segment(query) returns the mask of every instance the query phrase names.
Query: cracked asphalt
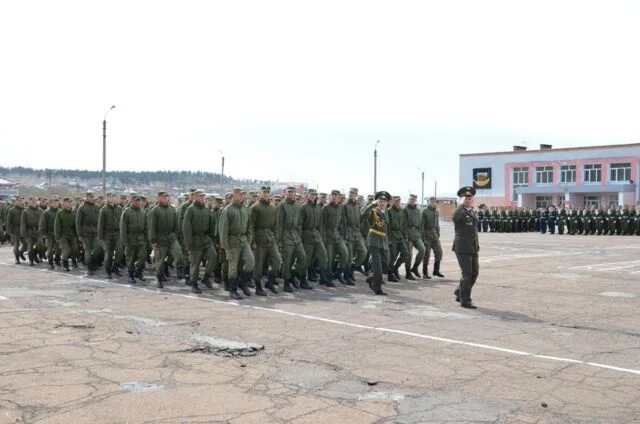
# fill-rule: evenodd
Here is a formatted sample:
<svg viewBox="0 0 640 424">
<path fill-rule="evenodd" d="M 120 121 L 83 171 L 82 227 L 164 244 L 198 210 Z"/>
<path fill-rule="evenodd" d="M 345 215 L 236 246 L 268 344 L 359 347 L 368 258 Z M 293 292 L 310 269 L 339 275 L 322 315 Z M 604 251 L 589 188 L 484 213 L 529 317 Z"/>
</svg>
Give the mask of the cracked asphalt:
<svg viewBox="0 0 640 424">
<path fill-rule="evenodd" d="M 150 278 L 144 286 L 130 288 L 123 280 L 86 279 L 80 270 L 69 273 L 47 271 L 44 266 L 13 265 L 10 246 L 0 246 L 0 423 L 422 423 L 447 422 L 550 423 L 640 423 L 640 237 L 566 236 L 531 234 L 481 234 L 480 277 L 472 295 L 479 310 L 460 309 L 452 294 L 460 274 L 451 247 L 452 228 L 443 226 L 444 278 L 386 284 L 387 298 L 372 296 L 360 274 L 357 287 L 340 287 L 232 301 L 218 288 L 193 296 L 184 285 L 173 280 L 161 292 Z"/>
</svg>

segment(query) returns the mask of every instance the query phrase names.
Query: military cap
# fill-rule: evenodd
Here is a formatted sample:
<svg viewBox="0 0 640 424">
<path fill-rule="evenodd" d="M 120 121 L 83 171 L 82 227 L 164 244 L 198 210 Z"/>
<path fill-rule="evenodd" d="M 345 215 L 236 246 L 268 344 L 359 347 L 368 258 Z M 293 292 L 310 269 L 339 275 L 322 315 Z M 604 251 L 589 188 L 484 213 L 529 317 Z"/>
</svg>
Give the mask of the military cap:
<svg viewBox="0 0 640 424">
<path fill-rule="evenodd" d="M 277 195 L 273 197 L 275 198 L 273 199 L 278 200 L 282 200 L 282 196 L 278 195 Z"/>
<path fill-rule="evenodd" d="M 391 195 L 386 191 L 380 191 L 376 193 L 374 197 L 375 200 L 381 199 L 383 200 L 387 200 L 387 201 L 391 199 Z"/>
<path fill-rule="evenodd" d="M 371 194 L 372 195 L 368 195 L 367 198 L 371 200 L 374 200 L 375 196 Z"/>
<path fill-rule="evenodd" d="M 320 195 L 318 196 L 322 196 L 326 197 L 327 195 L 327 193 L 322 192 L 318 194 Z"/>
<path fill-rule="evenodd" d="M 116 195 L 112 192 L 109 192 L 105 195 L 108 197 L 109 197 Z"/>
<path fill-rule="evenodd" d="M 287 191 L 296 191 L 296 187 L 292 186 L 288 186 L 286 190 Z"/>
<path fill-rule="evenodd" d="M 317 195 L 317 190 L 313 189 L 309 189 L 307 193 L 309 195 Z"/>
<path fill-rule="evenodd" d="M 71 202 L 72 200 L 72 199 L 68 197 L 64 197 L 62 200 L 64 201 L 62 202 Z"/>
<path fill-rule="evenodd" d="M 358 193 L 358 188 L 350 188 L 349 191 L 349 193 L 352 193 L 357 195 Z"/>
<path fill-rule="evenodd" d="M 331 193 L 331 195 L 339 195 L 341 194 L 339 190 L 332 190 Z"/>
<path fill-rule="evenodd" d="M 196 196 L 203 196 L 205 193 L 203 191 L 199 190 L 196 190 L 192 193 Z"/>
<path fill-rule="evenodd" d="M 256 196 L 257 194 L 257 192 L 255 191 L 249 191 L 249 195 L 252 196 Z"/>
<path fill-rule="evenodd" d="M 132 202 L 134 200 L 141 200 L 141 196 L 137 194 L 133 194 L 131 197 Z"/>
<path fill-rule="evenodd" d="M 38 199 L 38 200 L 42 201 L 46 201 L 49 200 L 45 197 L 41 197 L 39 198 Z"/>
<path fill-rule="evenodd" d="M 225 198 L 218 196 L 217 196 L 216 195 L 215 200 L 220 202 L 225 200 L 223 199 Z"/>
<path fill-rule="evenodd" d="M 29 196 L 28 199 L 29 200 L 37 200 L 37 197 L 33 196 Z"/>
<path fill-rule="evenodd" d="M 146 201 L 147 199 L 145 195 L 141 195 L 139 196 L 141 200 Z"/>
<path fill-rule="evenodd" d="M 472 197 L 476 195 L 476 189 L 470 186 L 467 186 L 460 188 L 457 193 L 458 197 Z"/>
<path fill-rule="evenodd" d="M 104 199 L 103 196 L 98 196 L 99 201 L 100 200 L 103 200 Z"/>
<path fill-rule="evenodd" d="M 232 194 L 237 194 L 244 193 L 244 190 L 240 188 L 236 187 L 234 188 L 233 188 L 232 192 L 234 193 Z"/>
<path fill-rule="evenodd" d="M 265 192 L 263 191 L 271 192 L 271 187 L 269 186 L 263 186 L 261 187 L 261 191 Z"/>
<path fill-rule="evenodd" d="M 415 194 L 409 194 L 410 197 L 413 198 L 417 199 L 419 197 Z"/>
<path fill-rule="evenodd" d="M 60 200 L 59 196 L 55 195 L 53 197 L 52 195 L 51 201 L 58 201 Z"/>
<path fill-rule="evenodd" d="M 79 200 L 83 200 L 83 197 L 81 196 L 76 196 L 76 198 L 74 199 Z"/>
<path fill-rule="evenodd" d="M 401 198 L 402 197 L 396 195 L 391 197 L 395 200 L 400 200 Z"/>
<path fill-rule="evenodd" d="M 14 199 L 19 200 L 24 200 L 24 196 L 18 196 Z"/>
<path fill-rule="evenodd" d="M 91 191 L 87 191 L 86 193 L 86 197 L 93 197 L 94 195 L 95 194 Z"/>
<path fill-rule="evenodd" d="M 164 191 L 159 191 L 157 194 L 158 197 L 164 196 L 168 194 Z"/>
<path fill-rule="evenodd" d="M 207 195 L 206 198 L 207 200 L 214 199 L 214 196 L 212 195 Z"/>
<path fill-rule="evenodd" d="M 126 199 L 127 197 L 127 195 L 125 194 L 121 194 L 120 197 L 120 199 Z"/>
<path fill-rule="evenodd" d="M 189 190 L 190 193 L 196 193 L 194 192 L 199 191 L 197 190 L 192 188 L 192 189 Z"/>
</svg>

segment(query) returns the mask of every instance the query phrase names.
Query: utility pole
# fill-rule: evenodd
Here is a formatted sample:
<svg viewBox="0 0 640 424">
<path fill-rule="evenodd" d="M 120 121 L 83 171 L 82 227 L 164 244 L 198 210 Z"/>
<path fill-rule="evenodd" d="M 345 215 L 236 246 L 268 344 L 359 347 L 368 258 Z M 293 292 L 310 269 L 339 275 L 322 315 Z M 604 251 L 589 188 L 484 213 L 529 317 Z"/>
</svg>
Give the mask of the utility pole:
<svg viewBox="0 0 640 424">
<path fill-rule="evenodd" d="M 107 124 L 106 117 L 109 112 L 115 108 L 115 105 L 113 105 L 105 112 L 103 120 L 103 155 L 102 178 L 102 187 L 103 195 L 106 196 L 106 130 Z"/>
<path fill-rule="evenodd" d="M 220 185 L 220 196 L 224 196 L 223 180 L 224 176 L 224 172 L 225 158 L 222 151 L 220 151 L 221 155 L 222 155 L 221 162 L 221 166 Z"/>
<path fill-rule="evenodd" d="M 436 200 L 437 203 L 437 181 L 435 181 L 434 184 L 434 197 Z"/>
<path fill-rule="evenodd" d="M 422 186 L 421 193 L 421 207 L 424 207 L 424 171 L 422 171 L 421 176 L 422 183 L 421 188 Z"/>
<path fill-rule="evenodd" d="M 377 194 L 377 146 L 380 142 L 378 139 L 374 147 L 374 196 L 376 192 Z"/>
</svg>

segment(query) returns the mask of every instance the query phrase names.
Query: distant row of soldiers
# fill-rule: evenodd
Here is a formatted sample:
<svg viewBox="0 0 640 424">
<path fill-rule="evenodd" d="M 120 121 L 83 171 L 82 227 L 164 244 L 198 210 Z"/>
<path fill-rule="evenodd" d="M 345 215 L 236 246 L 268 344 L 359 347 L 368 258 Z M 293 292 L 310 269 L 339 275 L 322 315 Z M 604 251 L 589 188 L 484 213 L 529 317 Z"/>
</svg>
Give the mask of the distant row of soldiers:
<svg viewBox="0 0 640 424">
<path fill-rule="evenodd" d="M 173 205 L 166 192 L 159 192 L 153 202 L 140 195 L 118 195 L 109 192 L 105 199 L 87 191 L 85 198 L 41 199 L 29 196 L 27 205 L 22 197 L 15 198 L 9 205 L 0 204 L 0 225 L 3 229 L 1 242 L 8 238 L 12 244 L 16 263 L 27 260 L 33 266 L 46 259 L 51 269 L 59 267 L 66 271 L 82 262 L 91 276 L 102 267 L 107 279 L 120 275 L 120 269 L 126 267 L 129 284 L 144 280 L 145 262 L 153 264 L 158 287 L 162 288 L 175 267 L 177 280 L 184 279 L 194 293 L 201 293 L 200 284 L 212 289 L 211 279 L 223 285 L 232 298 L 240 299 L 239 291 L 250 297 L 252 287 L 257 295 L 266 295 L 265 288 L 277 294 L 277 278 L 283 279 L 285 292 L 312 288 L 310 281 L 333 288 L 336 281 L 349 286 L 355 283 L 354 270 L 368 275 L 371 265 L 370 246 L 366 245 L 371 229 L 367 222 L 376 204 L 372 195 L 365 200 L 354 187 L 347 196 L 334 189 L 329 196 L 311 189 L 300 195 L 294 186 L 287 188 L 285 196 L 272 196 L 270 187 L 263 187 L 260 192 L 247 194 L 238 188 L 222 197 L 205 196 L 202 191 L 192 190 Z M 435 200 L 422 210 L 416 204 L 417 196 L 411 194 L 409 203 L 403 208 L 398 196 L 392 197 L 384 241 L 385 256 L 383 267 L 389 281 L 400 281 L 399 269 L 404 263 L 405 279 L 429 278 L 428 265 L 431 250 L 435 256 L 433 275 L 442 277 L 439 217 Z M 378 287 L 375 294 L 385 294 Z"/>
<path fill-rule="evenodd" d="M 481 208 L 478 212 L 478 232 L 535 232 L 556 234 L 583 235 L 640 235 L 640 206 L 626 206 L 603 208 L 594 206 L 590 207 L 575 207 L 557 208 L 553 207 L 536 209 L 512 208 Z"/>
</svg>

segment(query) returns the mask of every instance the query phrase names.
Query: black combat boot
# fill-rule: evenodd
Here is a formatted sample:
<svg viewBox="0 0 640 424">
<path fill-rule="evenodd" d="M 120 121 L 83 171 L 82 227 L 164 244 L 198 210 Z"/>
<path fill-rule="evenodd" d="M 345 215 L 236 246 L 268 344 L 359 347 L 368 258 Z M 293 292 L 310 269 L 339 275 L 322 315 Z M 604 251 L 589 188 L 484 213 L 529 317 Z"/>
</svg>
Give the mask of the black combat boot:
<svg viewBox="0 0 640 424">
<path fill-rule="evenodd" d="M 177 273 L 177 280 L 181 280 L 185 278 L 184 271 L 183 267 L 182 266 L 178 266 L 176 271 Z"/>
<path fill-rule="evenodd" d="M 421 274 L 419 272 L 417 267 L 415 266 L 413 267 L 412 267 L 410 271 L 418 278 L 421 278 Z"/>
<path fill-rule="evenodd" d="M 442 261 L 435 261 L 434 266 L 433 275 L 441 278 L 445 278 L 445 276 L 444 275 L 440 273 L 440 262 Z"/>
<path fill-rule="evenodd" d="M 76 258 L 72 258 L 72 267 L 74 268 L 78 268 L 78 266 Z"/>
<path fill-rule="evenodd" d="M 63 260 L 62 263 L 63 270 L 67 272 L 70 272 L 69 265 L 69 261 L 67 260 Z"/>
<path fill-rule="evenodd" d="M 229 294 L 232 299 L 238 300 L 242 299 L 242 298 L 237 291 L 238 287 L 238 279 L 237 277 L 235 278 L 230 278 L 229 281 Z"/>
<path fill-rule="evenodd" d="M 388 275 L 388 279 L 386 279 L 390 282 L 399 282 L 398 278 L 396 276 L 393 272 L 389 272 Z"/>
<path fill-rule="evenodd" d="M 320 271 L 320 284 L 324 285 L 327 287 L 336 287 L 336 286 L 332 281 L 327 278 L 326 270 L 322 269 Z"/>
<path fill-rule="evenodd" d="M 106 273 L 105 278 L 111 280 L 112 278 L 112 274 L 111 270 L 106 270 Z"/>
<path fill-rule="evenodd" d="M 22 261 L 26 261 L 27 260 L 24 255 L 24 251 L 20 251 L 19 254 L 20 258 Z"/>
<path fill-rule="evenodd" d="M 344 280 L 344 284 L 350 286 L 355 286 L 355 280 L 351 274 L 351 272 L 349 271 L 345 271 L 343 272 Z"/>
<path fill-rule="evenodd" d="M 198 294 L 202 293 L 201 289 L 199 288 L 198 283 L 197 281 L 193 281 L 192 283 L 191 281 L 191 292 Z"/>
<path fill-rule="evenodd" d="M 56 255 L 54 259 L 55 265 L 59 267 L 61 266 L 61 259 L 59 255 Z"/>
<path fill-rule="evenodd" d="M 428 264 L 423 264 L 423 278 L 426 279 L 431 279 L 431 278 L 428 273 Z"/>
<path fill-rule="evenodd" d="M 250 274 L 246 272 L 243 272 L 240 277 L 239 282 L 239 286 L 245 296 L 250 297 L 252 294 L 249 288 Z"/>
<path fill-rule="evenodd" d="M 272 292 L 272 293 L 277 294 L 278 292 L 275 286 L 276 279 L 275 274 L 276 273 L 271 272 L 270 274 L 269 272 L 267 283 L 266 281 L 265 288 L 266 288 Z"/>
<path fill-rule="evenodd" d="M 165 279 L 169 279 L 171 276 L 169 268 L 167 264 L 165 262 L 164 267 L 164 275 Z"/>
<path fill-rule="evenodd" d="M 112 266 L 111 272 L 117 276 L 118 277 L 122 276 L 121 275 L 118 265 L 114 263 Z"/>
<path fill-rule="evenodd" d="M 317 282 L 318 280 L 316 276 L 314 270 L 313 272 L 311 268 L 309 268 L 308 273 L 308 278 L 307 276 L 308 281 L 313 282 Z"/>
<path fill-rule="evenodd" d="M 415 281 L 416 279 L 413 275 L 411 270 L 409 269 L 405 269 L 405 277 L 406 279 L 411 281 Z"/>
<path fill-rule="evenodd" d="M 156 277 L 157 287 L 159 288 L 163 288 L 164 286 L 164 278 L 162 274 L 157 274 Z"/>
<path fill-rule="evenodd" d="M 343 276 L 341 271 L 336 271 L 336 277 L 338 281 L 342 284 L 346 284 L 346 282 Z"/>
<path fill-rule="evenodd" d="M 34 266 L 35 265 L 34 254 L 32 253 L 28 253 L 29 263 L 30 266 Z"/>
<path fill-rule="evenodd" d="M 216 270 L 215 272 L 214 270 L 214 282 L 217 284 L 221 284 L 223 280 L 222 279 L 221 271 L 220 270 Z"/>
<path fill-rule="evenodd" d="M 298 280 L 295 275 L 292 275 L 290 278 L 290 282 L 293 286 L 296 289 L 300 289 L 300 285 Z"/>
<path fill-rule="evenodd" d="M 135 277 L 141 281 L 146 281 L 143 275 L 142 271 L 138 271 L 135 273 Z"/>
<path fill-rule="evenodd" d="M 131 284 L 137 284 L 137 282 L 134 276 L 134 271 L 128 271 L 128 283 Z"/>
<path fill-rule="evenodd" d="M 259 296 L 267 296 L 267 293 L 263 290 L 262 285 L 260 279 L 255 279 L 254 283 L 256 287 L 255 292 L 256 295 Z"/>
<path fill-rule="evenodd" d="M 289 280 L 285 279 L 284 282 L 284 291 L 290 293 L 294 292 L 293 287 L 292 289 L 292 284 L 290 278 Z"/>
<path fill-rule="evenodd" d="M 230 282 L 228 276 L 223 276 L 223 287 L 224 291 L 229 291 L 230 289 Z"/>
<path fill-rule="evenodd" d="M 213 288 L 212 284 L 210 280 L 210 275 L 205 273 L 203 278 L 201 281 L 201 282 L 206 288 L 211 289 Z"/>
<path fill-rule="evenodd" d="M 308 290 L 312 290 L 313 288 L 312 286 L 308 284 L 307 280 L 304 274 L 301 274 L 300 277 L 300 288 Z"/>
<path fill-rule="evenodd" d="M 15 258 L 15 264 L 19 265 L 21 263 L 20 261 L 20 257 L 19 253 L 16 253 L 14 254 Z"/>
</svg>

